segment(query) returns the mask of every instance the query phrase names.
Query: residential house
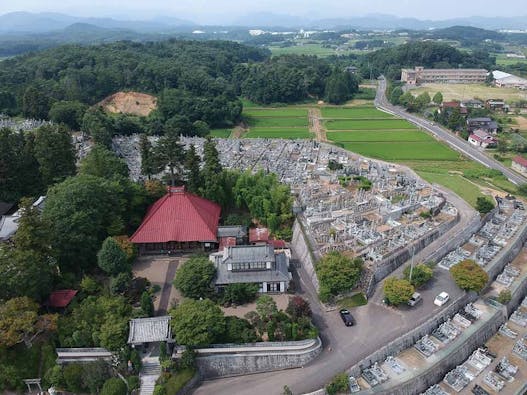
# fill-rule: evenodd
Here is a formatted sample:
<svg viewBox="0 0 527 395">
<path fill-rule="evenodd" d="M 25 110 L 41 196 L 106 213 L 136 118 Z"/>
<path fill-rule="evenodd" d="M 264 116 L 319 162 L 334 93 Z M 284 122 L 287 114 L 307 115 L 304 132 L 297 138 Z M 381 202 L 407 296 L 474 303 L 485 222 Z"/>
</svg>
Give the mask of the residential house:
<svg viewBox="0 0 527 395">
<path fill-rule="evenodd" d="M 484 103 L 482 101 L 475 99 L 469 99 L 471 100 L 462 101 L 461 104 L 462 107 L 474 109 L 480 109 L 484 107 Z"/>
<path fill-rule="evenodd" d="M 527 174 L 527 159 L 524 159 L 526 158 L 519 156 L 517 156 L 513 158 L 511 166 L 512 168 L 513 169 L 523 174 Z"/>
<path fill-rule="evenodd" d="M 497 139 L 483 130 L 478 129 L 473 132 L 468 138 L 468 142 L 476 146 L 484 148 L 493 147 L 497 146 Z"/>
<path fill-rule="evenodd" d="M 268 229 L 266 228 L 251 228 L 249 231 L 249 243 L 252 244 L 268 244 L 270 239 L 270 234 Z"/>
<path fill-rule="evenodd" d="M 462 107 L 460 102 L 458 101 L 450 101 L 446 102 L 442 102 L 439 109 L 438 110 L 439 113 L 443 113 L 447 114 L 457 109 L 460 113 L 462 115 L 467 115 L 468 111 L 466 107 Z"/>
<path fill-rule="evenodd" d="M 485 108 L 494 111 L 508 112 L 508 107 L 503 99 L 487 99 L 485 103 Z"/>
<path fill-rule="evenodd" d="M 283 252 L 276 252 L 272 245 L 249 245 L 247 246 L 226 246 L 222 252 L 211 254 L 209 258 L 214 264 L 216 268 L 216 276 L 214 281 L 216 289 L 222 289 L 230 284 L 245 283 L 258 284 L 260 293 L 282 293 L 287 291 L 291 279 L 291 275 L 288 270 L 289 262 L 287 255 Z"/>
<path fill-rule="evenodd" d="M 498 127 L 497 123 L 491 119 L 487 117 L 482 117 L 478 118 L 468 118 L 466 122 L 467 126 L 467 131 L 472 134 L 474 131 L 479 129 L 484 131 L 490 134 L 496 134 Z"/>
</svg>

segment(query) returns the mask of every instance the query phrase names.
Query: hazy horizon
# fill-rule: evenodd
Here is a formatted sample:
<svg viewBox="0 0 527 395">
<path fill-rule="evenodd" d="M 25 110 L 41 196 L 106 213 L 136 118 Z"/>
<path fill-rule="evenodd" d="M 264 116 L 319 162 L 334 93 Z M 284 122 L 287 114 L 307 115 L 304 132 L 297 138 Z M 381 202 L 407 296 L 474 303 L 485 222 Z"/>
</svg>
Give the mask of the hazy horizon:
<svg viewBox="0 0 527 395">
<path fill-rule="evenodd" d="M 98 0 L 48 0 L 44 3 L 40 0 L 19 0 L 0 5 L 0 14 L 19 11 L 34 12 L 57 12 L 82 17 L 111 17 L 117 19 L 137 19 L 143 20 L 161 16 L 180 18 L 203 24 L 229 24 L 246 15 L 257 13 L 269 13 L 294 16 L 311 19 L 359 17 L 374 14 L 387 14 L 399 17 L 410 17 L 419 19 L 440 20 L 475 16 L 492 17 L 509 17 L 527 15 L 524 0 L 510 0 L 504 8 L 496 9 L 495 2 L 470 0 L 463 2 L 452 0 L 431 3 L 420 0 L 403 0 L 396 2 L 385 0 L 354 0 L 346 2 L 334 0 L 291 0 L 287 1 L 271 0 L 253 2 L 239 1 L 180 0 L 176 3 L 162 0 L 151 0 L 147 2 L 140 0 L 132 0 L 113 2 L 109 6 L 108 1 Z"/>
</svg>

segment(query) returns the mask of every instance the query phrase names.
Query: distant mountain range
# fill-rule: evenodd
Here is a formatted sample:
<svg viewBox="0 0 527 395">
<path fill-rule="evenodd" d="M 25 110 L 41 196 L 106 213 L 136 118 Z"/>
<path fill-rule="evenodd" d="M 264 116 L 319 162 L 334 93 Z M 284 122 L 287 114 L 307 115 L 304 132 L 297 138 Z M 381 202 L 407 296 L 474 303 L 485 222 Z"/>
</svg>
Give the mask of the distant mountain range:
<svg viewBox="0 0 527 395">
<path fill-rule="evenodd" d="M 127 29 L 139 32 L 160 32 L 178 26 L 191 26 L 195 23 L 186 20 L 168 17 L 161 17 L 150 20 L 119 20 L 111 18 L 79 17 L 58 13 L 41 13 L 13 12 L 0 16 L 0 33 L 37 33 L 55 31 L 62 29 L 75 24 L 89 24 L 100 28 L 113 29 Z"/>
<path fill-rule="evenodd" d="M 283 14 L 265 13 L 253 13 L 222 24 L 219 20 L 217 26 L 232 26 L 252 28 L 276 28 L 285 29 L 289 28 L 347 29 L 399 29 L 422 30 L 443 28 L 456 25 L 469 26 L 490 29 L 518 29 L 527 30 L 527 17 L 474 17 L 460 18 L 437 21 L 412 18 L 402 18 L 391 15 L 375 14 L 359 17 L 323 19 L 318 20 Z M 156 33 L 173 32 L 178 29 L 188 31 L 199 26 L 195 22 L 168 16 L 162 16 L 147 20 L 120 20 L 112 18 L 77 17 L 60 13 L 42 13 L 14 12 L 0 15 L 0 34 L 42 33 L 58 31 L 72 25 L 76 26 L 89 25 L 103 29 L 126 30 L 142 33 Z"/>
</svg>

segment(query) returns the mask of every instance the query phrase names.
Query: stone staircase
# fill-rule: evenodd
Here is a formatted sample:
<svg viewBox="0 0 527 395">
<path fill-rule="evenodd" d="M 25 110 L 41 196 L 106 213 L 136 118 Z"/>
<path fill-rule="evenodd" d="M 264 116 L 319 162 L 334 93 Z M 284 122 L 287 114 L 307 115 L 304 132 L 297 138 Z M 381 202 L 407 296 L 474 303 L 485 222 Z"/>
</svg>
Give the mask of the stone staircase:
<svg viewBox="0 0 527 395">
<path fill-rule="evenodd" d="M 161 368 L 158 357 L 145 357 L 142 361 L 142 368 L 139 376 L 140 378 L 140 395 L 153 395 L 155 384 L 161 373 Z"/>
</svg>

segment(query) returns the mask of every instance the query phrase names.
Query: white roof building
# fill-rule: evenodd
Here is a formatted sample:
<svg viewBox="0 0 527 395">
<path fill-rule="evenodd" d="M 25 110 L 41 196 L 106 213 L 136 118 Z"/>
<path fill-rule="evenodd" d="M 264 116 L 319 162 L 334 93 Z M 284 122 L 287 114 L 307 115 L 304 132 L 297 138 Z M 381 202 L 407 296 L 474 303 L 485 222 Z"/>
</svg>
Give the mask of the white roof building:
<svg viewBox="0 0 527 395">
<path fill-rule="evenodd" d="M 171 316 L 161 316 L 159 317 L 144 318 L 132 319 L 129 324 L 130 328 L 128 344 L 137 345 L 147 343 L 172 341 L 170 322 Z"/>
</svg>

